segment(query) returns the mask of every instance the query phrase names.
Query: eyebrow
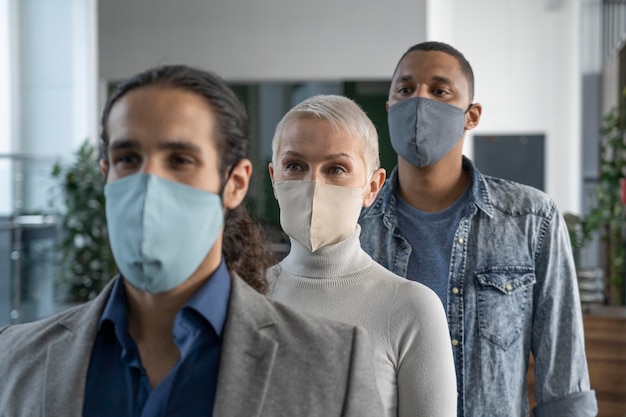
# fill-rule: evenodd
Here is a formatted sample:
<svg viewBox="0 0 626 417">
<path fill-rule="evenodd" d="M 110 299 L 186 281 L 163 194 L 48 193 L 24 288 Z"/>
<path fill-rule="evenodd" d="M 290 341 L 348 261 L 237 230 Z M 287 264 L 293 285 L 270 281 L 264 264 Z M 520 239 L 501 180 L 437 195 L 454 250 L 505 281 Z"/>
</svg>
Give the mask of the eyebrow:
<svg viewBox="0 0 626 417">
<path fill-rule="evenodd" d="M 443 83 L 450 85 L 454 85 L 455 83 L 449 78 L 441 76 L 433 76 L 432 79 L 433 81 Z"/>
<path fill-rule="evenodd" d="M 127 149 L 133 149 L 138 148 L 140 147 L 137 141 L 129 139 L 120 139 L 122 140 L 117 140 L 113 142 L 109 142 L 107 149 L 108 152 Z"/>
<path fill-rule="evenodd" d="M 172 150 L 185 151 L 198 154 L 202 152 L 201 148 L 194 144 L 187 141 L 181 140 L 174 140 L 159 144 L 158 148 L 161 149 Z M 113 151 L 129 149 L 140 149 L 141 147 L 139 141 L 131 139 L 121 139 L 108 144 L 108 151 Z"/>
<path fill-rule="evenodd" d="M 355 160 L 354 159 L 350 154 L 342 152 L 338 153 L 337 153 L 325 156 L 323 159 L 326 160 L 330 160 L 337 159 L 343 157 L 347 158 L 351 160 Z M 305 159 L 304 155 L 300 153 L 295 151 L 287 150 L 280 156 L 284 156 L 283 157 L 287 155 Z"/>
<path fill-rule="evenodd" d="M 410 81 L 414 78 L 412 76 L 407 74 L 408 75 L 403 75 L 394 79 L 394 82 L 403 82 Z"/>
<path fill-rule="evenodd" d="M 455 84 L 450 78 L 442 76 L 436 75 L 431 77 L 431 82 L 437 82 L 447 84 L 452 86 Z M 413 76 L 409 74 L 406 74 L 399 77 L 394 80 L 394 83 L 399 83 L 403 82 L 412 81 L 413 80 Z"/>
</svg>

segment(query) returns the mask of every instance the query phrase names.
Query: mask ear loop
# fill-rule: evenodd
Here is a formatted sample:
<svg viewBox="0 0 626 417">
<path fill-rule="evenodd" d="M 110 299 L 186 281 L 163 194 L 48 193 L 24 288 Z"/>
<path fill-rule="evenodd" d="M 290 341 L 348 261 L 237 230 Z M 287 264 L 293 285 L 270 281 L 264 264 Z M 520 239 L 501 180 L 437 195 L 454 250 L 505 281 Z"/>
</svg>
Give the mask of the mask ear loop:
<svg viewBox="0 0 626 417">
<path fill-rule="evenodd" d="M 464 114 L 468 114 L 466 113 L 472 108 L 474 104 L 472 103 L 470 103 L 466 110 L 465 109 Z M 465 126 L 463 130 L 465 133 L 467 130 L 466 128 L 465 130 Z"/>
<path fill-rule="evenodd" d="M 370 188 L 371 181 L 373 177 L 375 171 L 372 171 L 372 172 L 369 176 L 364 187 L 363 188 L 363 198 L 368 191 L 369 186 Z"/>
</svg>

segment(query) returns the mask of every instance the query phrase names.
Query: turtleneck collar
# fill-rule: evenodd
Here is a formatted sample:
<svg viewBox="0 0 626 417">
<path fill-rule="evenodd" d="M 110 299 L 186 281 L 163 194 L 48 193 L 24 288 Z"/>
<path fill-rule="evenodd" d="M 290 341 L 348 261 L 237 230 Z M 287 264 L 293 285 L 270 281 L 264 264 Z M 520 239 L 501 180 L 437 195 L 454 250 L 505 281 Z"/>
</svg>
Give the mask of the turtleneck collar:
<svg viewBox="0 0 626 417">
<path fill-rule="evenodd" d="M 333 278 L 346 276 L 357 274 L 372 263 L 372 259 L 361 247 L 359 238 L 361 229 L 357 223 L 355 231 L 352 235 L 343 241 L 335 244 L 324 247 L 312 252 L 305 246 L 291 237 L 291 248 L 289 254 L 281 261 L 280 266 L 291 274 L 314 278 Z"/>
</svg>

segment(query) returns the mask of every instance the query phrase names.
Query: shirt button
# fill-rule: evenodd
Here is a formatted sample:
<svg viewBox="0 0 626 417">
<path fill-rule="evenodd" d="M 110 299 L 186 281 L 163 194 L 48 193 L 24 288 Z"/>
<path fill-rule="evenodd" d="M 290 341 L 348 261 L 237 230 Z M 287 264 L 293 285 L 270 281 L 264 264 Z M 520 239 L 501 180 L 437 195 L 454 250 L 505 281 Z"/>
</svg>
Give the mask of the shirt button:
<svg viewBox="0 0 626 417">
<path fill-rule="evenodd" d="M 509 283 L 508 282 L 505 286 L 505 288 L 507 291 L 511 291 L 512 289 L 512 285 Z"/>
<path fill-rule="evenodd" d="M 455 288 L 452 288 L 451 292 L 456 295 L 457 294 L 459 293 L 459 289 L 457 287 L 453 287 Z"/>
<path fill-rule="evenodd" d="M 458 238 L 458 242 L 459 244 L 463 244 L 464 243 L 464 239 L 461 237 L 462 238 Z"/>
<path fill-rule="evenodd" d="M 458 346 L 459 343 L 458 340 L 454 339 L 453 338 L 451 342 L 453 346 Z"/>
</svg>

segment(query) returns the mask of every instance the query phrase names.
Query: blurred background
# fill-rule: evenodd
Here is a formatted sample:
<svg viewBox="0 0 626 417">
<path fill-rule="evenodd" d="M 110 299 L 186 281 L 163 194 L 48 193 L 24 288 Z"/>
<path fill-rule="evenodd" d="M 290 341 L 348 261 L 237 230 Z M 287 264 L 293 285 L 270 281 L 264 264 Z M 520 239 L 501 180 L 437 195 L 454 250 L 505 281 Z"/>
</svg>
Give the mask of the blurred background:
<svg viewBox="0 0 626 417">
<path fill-rule="evenodd" d="M 97 151 L 99 113 L 116 82 L 158 64 L 189 64 L 217 72 L 233 87 L 248 109 L 253 135 L 251 155 L 255 168 L 247 205 L 255 217 L 265 226 L 279 254 L 287 250 L 278 225 L 278 212 L 267 173 L 274 127 L 288 109 L 309 96 L 322 93 L 344 94 L 358 102 L 376 124 L 380 136 L 382 165 L 390 171 L 396 162 L 389 142 L 385 106 L 390 78 L 400 56 L 412 45 L 427 40 L 446 41 L 461 51 L 473 66 L 476 80 L 475 101 L 483 104 L 481 124 L 467 136 L 464 151 L 483 172 L 529 184 L 548 192 L 568 219 L 585 307 L 616 305 L 609 316 L 624 316 L 624 241 L 621 185 L 626 165 L 625 124 L 620 105 L 626 81 L 626 0 L 318 0 L 314 2 L 297 0 L 0 0 L 0 325 L 37 319 L 92 297 L 115 272 L 106 242 Z"/>
<path fill-rule="evenodd" d="M 213 0 L 0 0 L 0 324 L 35 319 L 54 311 L 55 298 L 66 298 L 67 285 L 59 292 L 57 283 L 70 283 L 70 295 L 77 301 L 91 298 L 99 288 L 88 258 L 103 255 L 97 244 L 106 245 L 101 224 L 97 223 L 102 186 L 97 166 L 98 117 L 110 90 L 121 80 L 154 65 L 183 63 L 216 71 L 233 87 L 248 109 L 253 135 L 251 155 L 255 168 L 247 204 L 256 218 L 267 226 L 278 251 L 282 251 L 277 208 L 267 173 L 274 127 L 287 110 L 307 97 L 322 93 L 345 94 L 359 103 L 376 124 L 380 136 L 382 165 L 390 171 L 396 163 L 389 141 L 385 108 L 390 78 L 400 56 L 412 45 L 429 39 L 447 42 L 461 50 L 473 66 L 476 79 L 475 101 L 482 103 L 484 111 L 480 125 L 468 135 L 464 151 L 485 172 L 539 187 L 554 198 L 562 212 L 571 214 L 574 224 L 594 206 L 601 174 L 603 117 L 616 108 L 626 81 L 626 2 L 614 0 L 390 0 L 303 1 Z M 603 267 L 602 245 L 592 240 L 575 254 L 580 267 Z M 59 258 L 85 257 L 76 272 L 62 262 L 63 272 L 55 271 Z M 109 265 L 106 260 L 94 266 L 97 273 Z M 55 253 L 60 244 L 66 252 Z"/>
</svg>

